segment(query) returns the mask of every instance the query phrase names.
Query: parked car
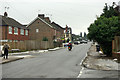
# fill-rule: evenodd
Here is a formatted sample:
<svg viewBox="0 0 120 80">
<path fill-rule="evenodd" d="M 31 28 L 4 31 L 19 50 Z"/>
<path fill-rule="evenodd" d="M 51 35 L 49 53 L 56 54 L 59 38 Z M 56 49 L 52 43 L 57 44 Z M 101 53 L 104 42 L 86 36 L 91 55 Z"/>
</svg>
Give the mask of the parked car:
<svg viewBox="0 0 120 80">
<path fill-rule="evenodd" d="M 83 40 L 79 43 L 83 44 L 81 43 L 86 43 L 87 45 L 87 41 L 85 40 Z"/>
<path fill-rule="evenodd" d="M 80 43 L 77 41 L 75 41 L 74 44 L 78 45 Z"/>
</svg>

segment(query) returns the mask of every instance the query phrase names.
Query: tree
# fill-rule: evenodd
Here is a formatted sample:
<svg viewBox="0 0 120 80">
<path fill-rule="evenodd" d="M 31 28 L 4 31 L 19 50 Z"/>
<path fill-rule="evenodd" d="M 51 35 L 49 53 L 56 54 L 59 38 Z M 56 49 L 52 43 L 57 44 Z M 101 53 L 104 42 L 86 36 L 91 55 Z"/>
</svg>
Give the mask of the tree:
<svg viewBox="0 0 120 80">
<path fill-rule="evenodd" d="M 47 37 L 43 37 L 43 40 L 41 41 L 48 41 L 48 38 Z"/>
<path fill-rule="evenodd" d="M 119 16 L 120 17 L 118 13 L 116 11 L 114 7 L 115 5 L 115 4 L 114 2 L 112 6 L 108 6 L 106 3 L 105 6 L 103 10 L 103 12 L 100 17 L 97 17 L 97 21 L 96 19 L 93 24 L 92 23 L 88 29 L 88 33 L 89 31 L 88 35 L 87 35 L 90 40 L 93 40 L 98 42 L 102 48 L 104 53 L 108 56 L 111 56 L 112 54 L 112 40 L 114 37 L 116 33 L 120 31 L 120 20 Z"/>
<path fill-rule="evenodd" d="M 98 42 L 101 46 L 104 52 L 107 56 L 111 56 L 112 50 L 112 40 L 114 37 L 117 31 L 118 32 L 119 31 L 119 27 L 120 27 L 118 23 L 119 21 L 118 22 L 118 17 L 113 16 L 109 18 L 107 18 L 103 16 L 102 16 L 99 18 L 95 21 L 94 21 L 93 25 L 92 23 L 88 29 L 89 32 L 88 37 L 90 39 L 92 39 Z"/>
<path fill-rule="evenodd" d="M 112 5 L 113 6 L 108 6 L 106 2 L 105 4 L 105 8 L 104 6 L 103 13 L 102 12 L 101 16 L 105 16 L 105 17 L 109 18 L 113 16 L 118 16 L 118 14 L 115 10 L 114 8 L 115 4 L 114 1 Z"/>
</svg>

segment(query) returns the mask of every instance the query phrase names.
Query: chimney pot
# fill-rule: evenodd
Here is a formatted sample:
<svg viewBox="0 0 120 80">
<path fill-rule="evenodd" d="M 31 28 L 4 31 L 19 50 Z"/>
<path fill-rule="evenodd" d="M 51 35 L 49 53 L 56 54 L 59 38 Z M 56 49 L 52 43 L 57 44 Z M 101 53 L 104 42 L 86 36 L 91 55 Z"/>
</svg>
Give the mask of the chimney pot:
<svg viewBox="0 0 120 80">
<path fill-rule="evenodd" d="M 45 21 L 49 23 L 51 23 L 50 19 L 48 18 L 50 17 L 45 17 Z"/>
<path fill-rule="evenodd" d="M 43 19 L 44 19 L 44 16 L 46 15 L 42 14 L 38 14 L 38 18 L 39 17 Z"/>
<path fill-rule="evenodd" d="M 8 16 L 7 12 L 5 12 L 4 15 L 6 18 Z"/>
</svg>

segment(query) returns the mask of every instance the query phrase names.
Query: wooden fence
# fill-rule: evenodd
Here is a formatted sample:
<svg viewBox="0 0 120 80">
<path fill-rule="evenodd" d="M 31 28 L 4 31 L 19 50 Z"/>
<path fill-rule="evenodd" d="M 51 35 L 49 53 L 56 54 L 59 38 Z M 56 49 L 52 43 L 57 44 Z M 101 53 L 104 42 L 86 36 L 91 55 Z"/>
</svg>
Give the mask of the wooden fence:
<svg viewBox="0 0 120 80">
<path fill-rule="evenodd" d="M 112 51 L 115 52 L 119 52 L 120 50 L 120 36 L 115 36 L 114 40 L 112 42 Z"/>
<path fill-rule="evenodd" d="M 116 58 L 120 60 L 120 36 L 115 36 L 114 40 L 112 42 L 112 53 L 114 54 L 112 54 L 114 58 Z"/>
<path fill-rule="evenodd" d="M 47 41 L 31 40 L 25 40 L 27 41 L 17 42 L 7 42 L 9 44 L 10 48 L 10 50 L 13 49 L 28 50 L 36 50 L 45 49 L 54 48 L 54 46 L 53 42 Z M 6 42 L 3 42 L 2 44 L 3 46 Z"/>
</svg>

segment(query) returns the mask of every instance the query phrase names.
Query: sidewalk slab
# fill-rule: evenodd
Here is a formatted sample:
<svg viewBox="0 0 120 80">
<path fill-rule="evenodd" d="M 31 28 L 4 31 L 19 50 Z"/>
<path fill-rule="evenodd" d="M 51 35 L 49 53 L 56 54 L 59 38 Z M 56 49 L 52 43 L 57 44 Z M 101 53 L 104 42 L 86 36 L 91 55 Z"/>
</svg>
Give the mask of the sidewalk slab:
<svg viewBox="0 0 120 80">
<path fill-rule="evenodd" d="M 9 56 L 8 59 L 2 59 L 4 58 L 0 57 L 1 62 L 0 60 L 0 64 L 4 64 L 7 63 L 18 60 L 23 59 L 25 57 L 21 57 Z"/>
<path fill-rule="evenodd" d="M 55 47 L 57 48 L 49 49 L 47 50 L 49 51 L 55 51 L 61 49 L 60 47 Z"/>
<path fill-rule="evenodd" d="M 107 78 L 111 78 L 114 79 L 114 78 L 118 80 L 118 79 L 120 76 L 120 67 L 119 69 L 120 64 L 115 61 L 116 59 L 111 58 L 113 57 L 108 57 L 103 54 L 96 52 L 96 46 L 93 44 L 89 50 L 87 54 L 87 56 L 83 61 L 81 65 L 82 65 L 82 70 L 81 70 L 79 75 L 78 78 L 90 78 L 105 79 L 103 78 L 110 80 Z"/>
</svg>

